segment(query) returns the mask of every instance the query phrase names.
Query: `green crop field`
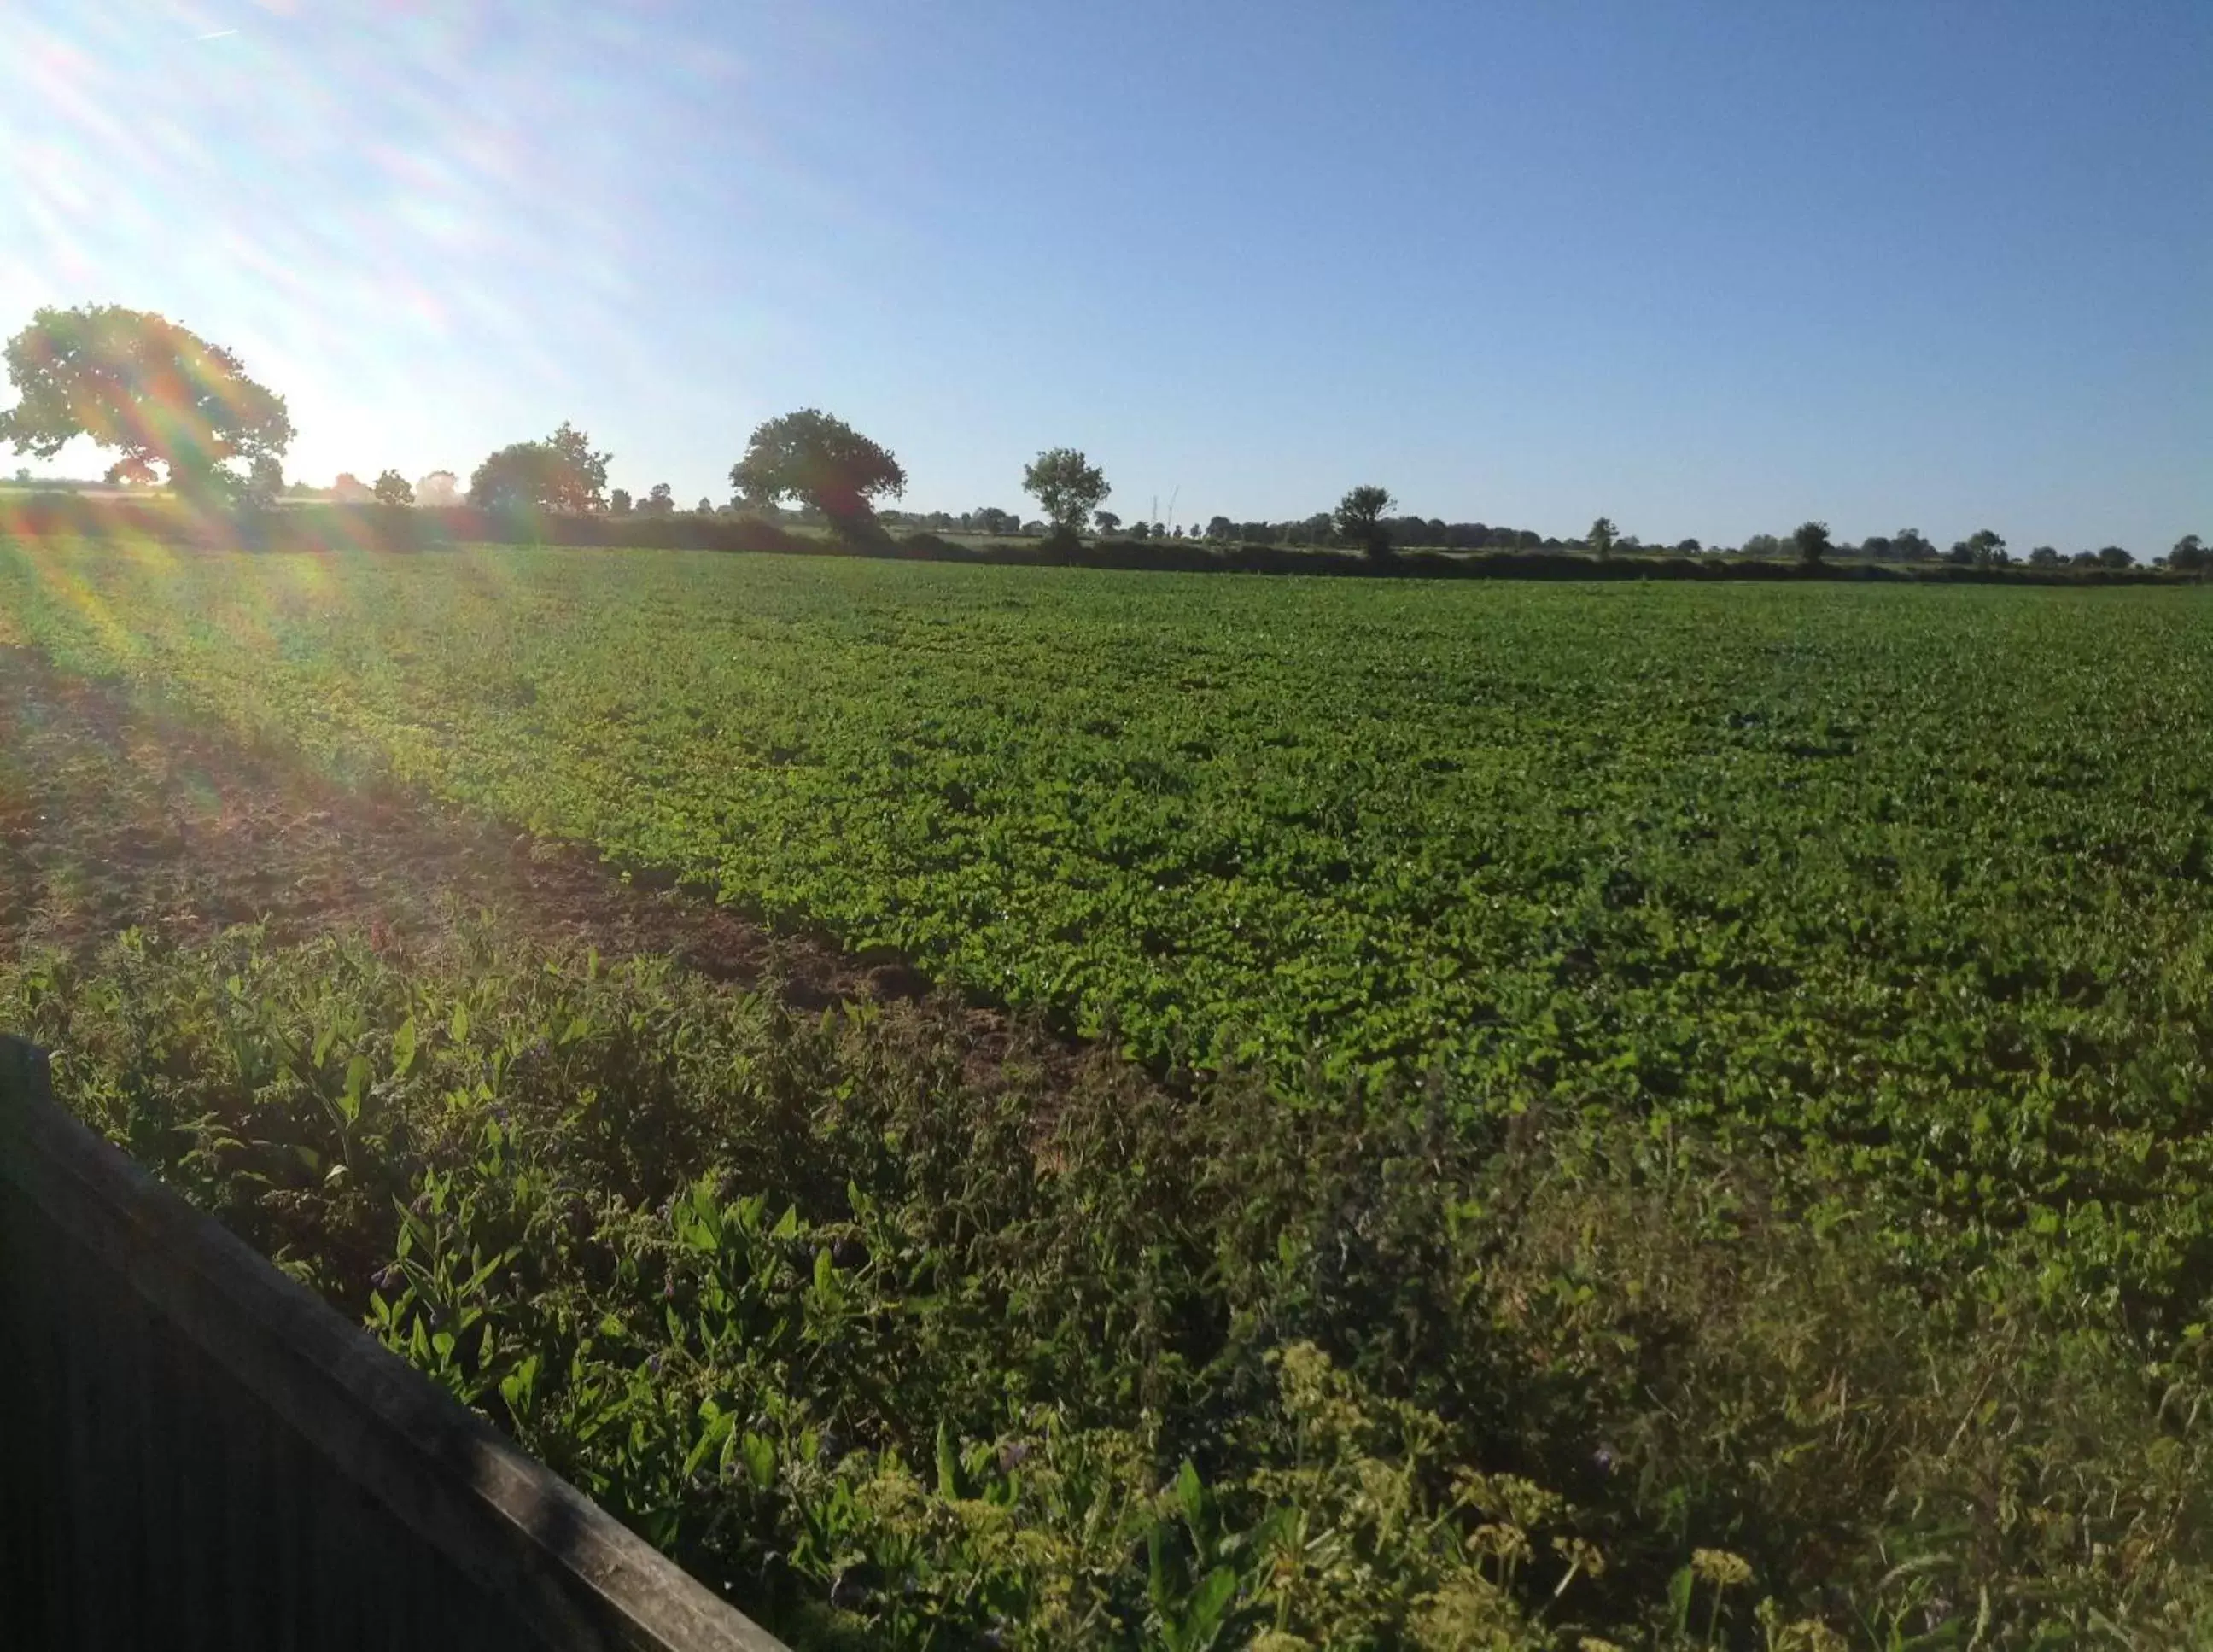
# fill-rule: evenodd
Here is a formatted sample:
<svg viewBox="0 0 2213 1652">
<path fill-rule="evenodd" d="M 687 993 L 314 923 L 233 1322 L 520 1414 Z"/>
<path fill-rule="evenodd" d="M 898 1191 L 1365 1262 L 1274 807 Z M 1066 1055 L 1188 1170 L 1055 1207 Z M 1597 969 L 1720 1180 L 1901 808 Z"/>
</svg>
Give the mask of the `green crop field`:
<svg viewBox="0 0 2213 1652">
<path fill-rule="evenodd" d="M 925 1298 L 960 1381 L 825 1399 L 797 1355 L 777 1369 L 789 1433 L 836 1425 L 879 1453 L 853 1483 L 815 1457 L 750 1526 L 716 1527 L 679 1474 L 649 1493 L 507 1392 L 501 1419 L 698 1565 L 827 1589 L 832 1607 L 895 1644 L 966 1644 L 1021 1620 L 1007 1591 L 1042 1588 L 1076 1639 L 1194 1644 L 1574 1644 L 1574 1631 L 1777 1644 L 2075 1644 L 2097 1619 L 2126 1624 L 2141 1645 L 2213 1628 L 2204 1327 L 2213 1314 L 2213 592 L 1842 585 L 1441 584 L 485 548 L 422 556 L 250 557 L 0 543 L 0 641 L 305 769 L 450 805 L 682 887 L 789 930 L 892 950 L 972 1002 L 1035 1015 L 1059 1034 L 1105 1044 L 1151 1101 L 1033 1094 L 991 1150 L 1018 1157 L 1024 1186 L 1069 1178 L 1037 1122 L 1066 1108 L 1140 1181 L 1016 1193 L 974 1229 L 1049 1251 L 1097 1226 L 1082 1285 L 870 1222 L 879 1193 L 843 1146 L 749 1216 L 673 1196 L 666 1245 L 763 1257 L 785 1195 L 802 1222 L 937 1257 L 927 1288 L 908 1267 L 838 1358 L 887 1357 Z M 443 988 L 381 964 L 261 951 L 204 965 L 308 1015 L 302 972 L 355 997 L 353 1106 L 387 1077 L 393 1097 L 442 1061 L 439 1094 L 490 1105 L 551 1011 L 517 1009 L 518 1043 L 476 1078 Z M 772 1060 L 664 978 L 592 976 L 562 1003 L 564 1029 L 651 1021 L 740 1065 Z M 687 1472 L 739 1455 L 757 1502 L 783 1484 L 761 1416 L 729 1423 L 729 1394 L 702 1378 L 668 1445 Z M 1119 1551 L 1068 1509 L 1082 1485 L 1134 1485 L 1176 1505 Z M 1026 1406 L 1066 1404 L 1055 1514 L 1007 1463 Z M 227 1050 L 220 988 L 162 975 L 180 1042 Z M 1090 1302 L 1104 1324 L 1175 1325 L 1141 1362 L 1069 1351 Z M 357 1282 L 326 1283 L 428 1365 L 452 1364 L 382 1288 L 363 1308 Z M 625 1359 L 699 1347 L 699 1320 L 624 1331 Z M 65 997 L 52 965 L 19 960 L 0 1007 Z M 484 1019 L 526 978 L 505 964 L 451 991 Z M 729 1175 L 728 1120 L 661 1168 Z M 402 1152 L 396 1192 L 415 1196 L 448 1121 Z M 882 1057 L 846 1054 L 820 1076 L 850 1102 Z M 1293 1520 L 1334 1557 L 1283 1582 Z M 85 1064 L 113 1088 L 107 1124 L 144 1045 Z M 847 1297 L 845 1251 L 789 1289 Z M 1765 1643 L 1738 1553 L 1779 1604 Z M 588 1365 L 575 1331 L 515 1332 Z M 485 1352 L 474 1399 L 520 1369 Z M 1243 1419 L 1279 1381 L 1263 1442 Z"/>
</svg>

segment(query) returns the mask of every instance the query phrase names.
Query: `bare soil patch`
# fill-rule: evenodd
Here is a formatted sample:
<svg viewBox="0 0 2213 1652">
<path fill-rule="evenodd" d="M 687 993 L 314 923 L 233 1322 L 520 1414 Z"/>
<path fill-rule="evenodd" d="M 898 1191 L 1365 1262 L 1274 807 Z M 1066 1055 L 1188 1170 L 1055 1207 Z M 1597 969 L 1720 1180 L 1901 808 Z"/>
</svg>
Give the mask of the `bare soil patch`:
<svg viewBox="0 0 2213 1652">
<path fill-rule="evenodd" d="M 350 789 L 314 771 L 295 753 L 251 747 L 186 719 L 135 704 L 117 688 L 62 674 L 34 650 L 0 647 L 0 944 L 84 950 L 132 926 L 187 946 L 236 924 L 261 923 L 278 944 L 336 931 L 359 933 L 387 956 L 428 956 L 451 944 L 458 920 L 482 912 L 502 931 L 557 954 L 596 949 L 607 960 L 661 954 L 733 987 L 773 990 L 795 1007 L 815 1010 L 838 1002 L 913 1003 L 932 996 L 931 984 L 905 960 L 879 952 L 855 955 L 812 936 L 782 934 L 661 878 L 627 878 L 586 850 L 515 832 L 390 788 Z M 1006 1012 L 943 1000 L 933 1007 L 959 1015 L 974 1065 L 994 1067 L 1019 1052 L 1025 1064 L 1070 1070 L 1086 1052 Z"/>
</svg>

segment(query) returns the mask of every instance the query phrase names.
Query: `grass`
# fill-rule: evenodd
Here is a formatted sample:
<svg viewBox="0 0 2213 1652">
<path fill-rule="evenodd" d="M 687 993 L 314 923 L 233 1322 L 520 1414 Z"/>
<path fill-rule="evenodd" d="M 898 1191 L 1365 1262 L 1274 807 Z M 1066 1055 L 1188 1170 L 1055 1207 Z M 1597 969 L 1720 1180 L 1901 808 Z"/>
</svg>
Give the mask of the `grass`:
<svg viewBox="0 0 2213 1652">
<path fill-rule="evenodd" d="M 2213 1200 L 2202 1127 L 2213 1062 L 2213 887 L 2205 870 L 2213 642 L 2204 592 L 1375 584 L 582 552 L 258 558 L 0 547 L 0 643 L 24 643 L 336 775 L 377 776 L 861 947 L 895 948 L 960 987 L 1107 1041 L 1088 1065 L 974 1071 L 954 1002 L 795 1016 L 772 990 L 734 993 L 649 960 L 613 966 L 460 922 L 435 964 L 249 932 L 21 955 L 0 975 L 0 1013 L 57 1043 L 80 1106 L 704 1572 L 801 1633 L 918 1645 L 1003 1640 L 1348 1644 L 1817 1643 L 1816 1621 L 1867 1643 L 2078 1644 L 2106 1622 L 2152 1645 L 2207 1630 L 2205 1349 Z"/>
</svg>

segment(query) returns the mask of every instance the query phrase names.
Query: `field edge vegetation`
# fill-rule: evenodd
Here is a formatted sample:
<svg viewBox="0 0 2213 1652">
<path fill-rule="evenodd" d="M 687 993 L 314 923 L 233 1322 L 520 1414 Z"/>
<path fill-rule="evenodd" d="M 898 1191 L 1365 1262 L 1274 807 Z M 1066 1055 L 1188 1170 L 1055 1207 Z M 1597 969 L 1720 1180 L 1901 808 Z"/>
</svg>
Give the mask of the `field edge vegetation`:
<svg viewBox="0 0 2213 1652">
<path fill-rule="evenodd" d="M 1201 1644 L 1484 1646 L 1901 1644 L 1973 1626 L 1992 1644 L 2079 1644 L 2103 1624 L 2177 1646 L 2213 1627 L 2213 1429 L 2203 1334 L 2162 1346 L 2051 1298 L 2031 1269 L 1998 1262 L 1935 1295 L 1888 1236 L 1915 1213 L 1686 1130 L 1539 1112 L 1470 1129 L 1418 1095 L 1284 1097 L 1247 1078 L 1173 1098 L 1110 1059 L 1046 1092 L 1015 1068 L 980 1088 L 966 1076 L 948 1003 L 794 1014 L 771 995 L 720 990 L 667 966 L 508 949 L 490 930 L 463 934 L 441 968 L 394 967 L 355 936 L 271 947 L 249 927 L 184 948 L 129 934 L 88 957 L 33 956 L 0 964 L 0 1019 L 55 1050 L 60 1091 L 90 1121 L 690 1567 L 805 1644 Z"/>
</svg>

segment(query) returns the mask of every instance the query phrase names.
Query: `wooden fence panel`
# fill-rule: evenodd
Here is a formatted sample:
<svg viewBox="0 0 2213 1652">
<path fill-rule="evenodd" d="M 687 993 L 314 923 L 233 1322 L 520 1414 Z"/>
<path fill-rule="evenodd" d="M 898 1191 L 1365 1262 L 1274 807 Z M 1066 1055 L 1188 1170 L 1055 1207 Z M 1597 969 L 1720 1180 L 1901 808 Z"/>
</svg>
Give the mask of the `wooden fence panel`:
<svg viewBox="0 0 2213 1652">
<path fill-rule="evenodd" d="M 0 1644 L 44 1649 L 204 1648 L 212 1652 L 369 1652 L 369 1649 L 630 1649 L 633 1652 L 782 1652 L 773 1640 L 437 1387 L 54 1106 L 40 1052 L 0 1036 Z"/>
</svg>

